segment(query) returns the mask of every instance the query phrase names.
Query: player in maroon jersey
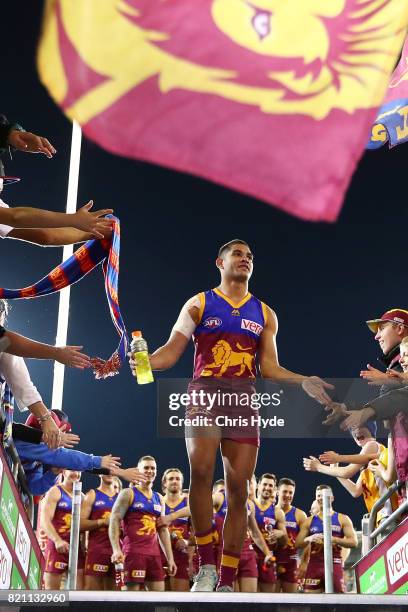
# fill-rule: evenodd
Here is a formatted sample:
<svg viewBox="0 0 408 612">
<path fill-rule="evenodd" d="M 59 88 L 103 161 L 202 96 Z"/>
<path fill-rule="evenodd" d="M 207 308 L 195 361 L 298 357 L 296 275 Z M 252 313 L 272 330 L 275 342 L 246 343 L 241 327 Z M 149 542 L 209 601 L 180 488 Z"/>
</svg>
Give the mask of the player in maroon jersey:
<svg viewBox="0 0 408 612">
<path fill-rule="evenodd" d="M 319 505 L 319 513 L 306 518 L 300 525 L 300 530 L 294 546 L 302 548 L 311 544 L 310 557 L 304 581 L 305 585 L 304 592 L 317 593 L 324 593 L 325 585 L 324 550 L 323 545 L 323 490 L 327 489 L 331 492 L 330 505 L 332 532 L 333 572 L 333 582 L 334 592 L 339 593 L 345 592 L 344 575 L 343 569 L 342 548 L 355 548 L 358 543 L 351 519 L 346 515 L 333 511 L 332 504 L 334 498 L 331 488 L 327 485 L 319 485 L 316 489 L 316 500 Z"/>
<path fill-rule="evenodd" d="M 88 491 L 81 507 L 81 521 L 80 525 L 81 531 L 88 531 L 88 547 L 85 565 L 85 590 L 114 590 L 114 568 L 111 562 L 112 550 L 108 533 L 108 528 L 112 507 L 118 495 L 115 491 L 114 476 L 108 475 L 101 475 L 99 488 Z"/>
<path fill-rule="evenodd" d="M 52 487 L 47 493 L 42 508 L 41 525 L 48 538 L 45 554 L 46 563 L 44 577 L 45 589 L 60 590 L 62 577 L 68 568 L 68 559 L 71 523 L 73 484 L 81 479 L 81 473 L 77 471 L 63 470 L 63 483 Z M 77 589 L 82 590 L 83 584 L 84 556 L 80 546 L 78 554 Z"/>
<path fill-rule="evenodd" d="M 278 484 L 278 500 L 277 507 L 281 509 L 285 516 L 285 524 L 288 537 L 288 541 L 287 546 L 276 548 L 277 576 L 277 592 L 281 591 L 290 593 L 294 593 L 298 591 L 299 583 L 299 577 L 298 570 L 300 562 L 299 556 L 295 544 L 296 538 L 300 529 L 300 525 L 307 517 L 306 513 L 298 508 L 292 506 L 296 484 L 292 479 L 286 478 L 281 478 Z"/>
<path fill-rule="evenodd" d="M 189 516 L 178 518 L 176 512 L 188 506 L 188 497 L 182 493 L 183 482 L 184 478 L 182 472 L 177 468 L 169 468 L 164 473 L 162 479 L 162 488 L 165 493 L 163 498 L 165 505 L 165 516 L 158 519 L 157 525 L 167 525 L 169 529 L 174 559 L 177 567 L 177 571 L 175 575 L 169 577 L 170 590 L 175 591 L 188 591 L 190 587 L 189 568 L 189 556 L 188 545 L 190 534 L 190 521 Z M 167 564 L 163 551 L 162 558 L 164 564 Z"/>
<path fill-rule="evenodd" d="M 164 591 L 165 580 L 160 554 L 159 537 L 167 559 L 168 573 L 171 577 L 176 574 L 177 568 L 174 561 L 169 532 L 166 526 L 157 526 L 157 519 L 165 512 L 163 496 L 152 489 L 157 471 L 156 461 L 152 456 L 146 455 L 139 459 L 138 468 L 145 474 L 146 480 L 139 486 L 132 486 L 121 491 L 112 509 L 109 527 L 109 535 L 113 552 L 111 559 L 113 563 L 124 563 L 124 580 L 128 590 L 139 590 L 145 586 L 150 590 L 157 591 Z M 121 524 L 122 520 L 124 536 L 122 547 L 120 540 Z"/>
</svg>

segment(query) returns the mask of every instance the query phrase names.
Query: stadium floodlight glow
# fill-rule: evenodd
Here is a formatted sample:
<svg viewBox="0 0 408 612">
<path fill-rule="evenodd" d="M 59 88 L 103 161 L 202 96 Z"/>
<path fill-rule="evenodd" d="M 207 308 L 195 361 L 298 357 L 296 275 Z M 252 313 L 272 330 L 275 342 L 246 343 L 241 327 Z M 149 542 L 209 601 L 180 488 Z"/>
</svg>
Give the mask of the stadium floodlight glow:
<svg viewBox="0 0 408 612">
<path fill-rule="evenodd" d="M 81 151 L 82 131 L 80 125 L 74 120 L 73 124 L 69 172 L 69 177 L 66 208 L 66 213 L 75 213 L 77 209 L 77 199 Z M 70 290 L 70 285 L 60 291 L 57 330 L 55 345 L 60 346 L 64 346 L 67 342 L 67 336 L 69 316 Z M 62 404 L 65 366 L 58 362 L 54 362 L 54 369 L 52 400 L 51 409 L 62 409 Z M 63 249 L 62 261 L 64 261 L 73 254 L 73 245 L 65 245 Z"/>
</svg>

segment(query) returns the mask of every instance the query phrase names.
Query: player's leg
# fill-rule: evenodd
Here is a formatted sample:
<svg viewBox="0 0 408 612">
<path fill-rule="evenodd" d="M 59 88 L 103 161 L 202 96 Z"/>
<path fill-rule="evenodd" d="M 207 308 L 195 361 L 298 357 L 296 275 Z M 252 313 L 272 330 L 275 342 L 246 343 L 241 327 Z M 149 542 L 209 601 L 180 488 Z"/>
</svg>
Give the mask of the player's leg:
<svg viewBox="0 0 408 612">
<path fill-rule="evenodd" d="M 239 590 L 240 592 L 249 593 L 256 593 L 257 591 L 257 578 L 251 577 L 240 577 L 239 580 Z"/>
<path fill-rule="evenodd" d="M 191 590 L 190 589 L 190 583 L 189 579 L 171 577 L 170 580 L 170 590 L 173 591 L 183 592 Z"/>
<path fill-rule="evenodd" d="M 46 590 L 59 590 L 61 585 L 62 574 L 61 573 L 57 573 L 45 572 L 43 577 L 44 581 L 44 586 Z"/>
<path fill-rule="evenodd" d="M 191 517 L 195 535 L 199 560 L 199 571 L 195 578 L 192 590 L 197 591 L 213 591 L 217 581 L 216 563 L 213 544 L 212 523 L 213 516 L 212 493 L 212 487 L 216 456 L 220 440 L 220 433 L 214 427 L 214 436 L 207 429 L 201 437 L 185 438 L 190 465 L 190 487 L 189 502 L 191 513 Z"/>
<path fill-rule="evenodd" d="M 146 581 L 145 584 L 147 588 L 148 591 L 156 591 L 161 592 L 165 591 L 165 584 L 164 580 L 162 581 Z"/>
<path fill-rule="evenodd" d="M 76 590 L 83 590 L 84 588 L 84 569 L 77 569 L 76 588 Z"/>
<path fill-rule="evenodd" d="M 101 574 L 101 576 L 91 575 L 86 574 L 84 578 L 84 589 L 87 590 L 104 590 L 104 578 Z"/>
<path fill-rule="evenodd" d="M 228 508 L 223 530 L 223 550 L 220 569 L 220 577 L 218 588 L 232 588 L 242 549 L 247 529 L 247 503 L 249 482 L 255 470 L 258 448 L 255 444 L 243 443 L 230 439 L 223 439 L 221 443 L 221 449 L 223 460 L 226 485 L 226 496 L 228 500 Z"/>
</svg>

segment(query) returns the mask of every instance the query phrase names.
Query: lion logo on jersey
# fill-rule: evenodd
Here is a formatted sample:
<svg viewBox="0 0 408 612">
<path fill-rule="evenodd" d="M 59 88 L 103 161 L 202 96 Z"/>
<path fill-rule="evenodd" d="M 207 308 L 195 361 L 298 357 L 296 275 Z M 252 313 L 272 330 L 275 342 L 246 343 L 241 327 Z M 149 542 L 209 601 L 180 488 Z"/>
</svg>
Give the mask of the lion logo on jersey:
<svg viewBox="0 0 408 612">
<path fill-rule="evenodd" d="M 113 105 L 136 88 L 150 81 L 163 94 L 176 90 L 216 96 L 241 104 L 255 106 L 265 113 L 284 114 L 300 113 L 320 121 L 335 108 L 348 112 L 379 106 L 383 100 L 383 89 L 377 85 L 383 72 L 385 80 L 394 62 L 393 50 L 399 48 L 403 33 L 403 15 L 407 13 L 406 0 L 236 0 L 211 0 L 188 3 L 184 0 L 88 0 L 79 4 L 70 0 L 49 1 L 46 15 L 47 27 L 39 52 L 39 63 L 44 81 L 68 114 L 84 124 Z M 69 92 L 69 71 L 72 65 L 72 46 L 83 63 L 83 74 L 90 75 Z"/>
<path fill-rule="evenodd" d="M 63 524 L 60 529 L 59 531 L 61 534 L 69 532 L 71 527 L 71 520 L 72 516 L 70 512 L 69 513 L 65 513 L 62 518 L 63 522 Z"/>
<path fill-rule="evenodd" d="M 254 356 L 246 351 L 251 350 L 251 347 L 245 348 L 238 343 L 237 346 L 240 352 L 233 350 L 230 344 L 225 340 L 220 340 L 212 347 L 213 363 L 206 365 L 200 376 L 208 376 L 222 377 L 229 367 L 240 366 L 239 371 L 235 372 L 233 376 L 242 376 L 247 368 L 250 377 L 255 377 L 254 368 Z M 215 374 L 213 374 L 212 370 L 219 367 L 219 371 Z"/>
<path fill-rule="evenodd" d="M 142 527 L 137 530 L 137 535 L 151 535 L 155 533 L 156 533 L 156 522 L 155 518 L 150 515 L 146 514 L 144 514 L 141 518 Z"/>
</svg>

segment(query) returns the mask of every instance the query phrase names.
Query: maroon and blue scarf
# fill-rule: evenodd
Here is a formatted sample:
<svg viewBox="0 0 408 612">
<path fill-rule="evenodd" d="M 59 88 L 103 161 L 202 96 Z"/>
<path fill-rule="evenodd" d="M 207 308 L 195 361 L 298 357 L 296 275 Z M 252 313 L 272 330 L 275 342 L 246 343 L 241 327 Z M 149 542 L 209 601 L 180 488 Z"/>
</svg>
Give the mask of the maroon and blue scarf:
<svg viewBox="0 0 408 612">
<path fill-rule="evenodd" d="M 64 287 L 76 283 L 101 263 L 104 276 L 106 293 L 111 316 L 114 325 L 120 338 L 119 345 L 109 359 L 92 358 L 92 363 L 96 379 L 105 378 L 117 374 L 128 352 L 129 341 L 125 326 L 120 311 L 118 297 L 119 262 L 120 246 L 120 220 L 112 215 L 106 217 L 114 220 L 111 240 L 90 240 L 80 247 L 71 257 L 55 268 L 46 276 L 33 285 L 20 289 L 0 289 L 0 298 L 9 299 L 23 299 L 39 297 L 60 291 Z"/>
</svg>

